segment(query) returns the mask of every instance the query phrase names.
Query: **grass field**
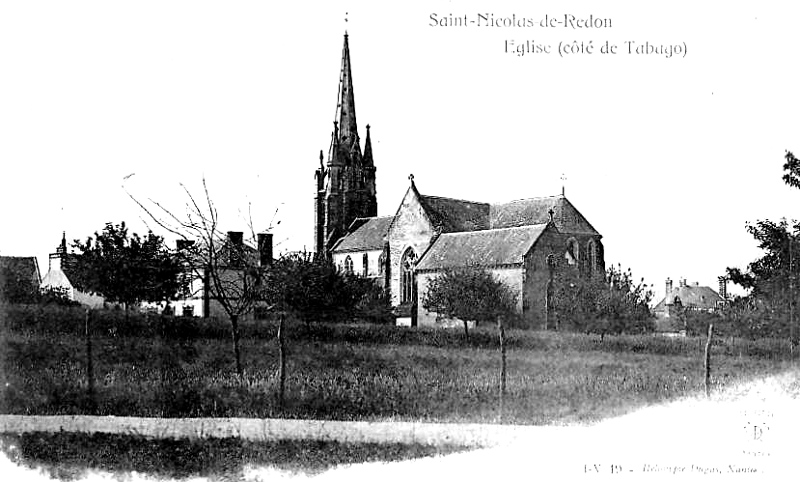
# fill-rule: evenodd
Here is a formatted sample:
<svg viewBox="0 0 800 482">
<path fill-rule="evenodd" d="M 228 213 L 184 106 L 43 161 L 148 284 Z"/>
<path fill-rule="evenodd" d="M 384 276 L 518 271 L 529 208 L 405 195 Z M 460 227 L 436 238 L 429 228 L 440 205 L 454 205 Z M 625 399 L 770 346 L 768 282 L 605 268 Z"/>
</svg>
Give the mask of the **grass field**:
<svg viewBox="0 0 800 482">
<path fill-rule="evenodd" d="M 458 447 L 435 447 L 420 445 L 382 444 L 354 444 L 306 441 L 250 442 L 235 438 L 196 440 L 183 439 L 177 440 L 163 439 L 157 440 L 131 435 L 52 433 L 27 433 L 22 435 L 0 434 L 0 450 L 16 464 L 32 468 L 40 468 L 53 477 L 63 480 L 84 478 L 87 471 L 102 471 L 127 477 L 133 472 L 144 473 L 159 480 L 166 478 L 181 479 L 192 477 L 207 477 L 217 480 L 240 480 L 237 476 L 247 467 L 268 467 L 284 471 L 315 474 L 336 466 L 368 462 L 384 462 L 414 459 L 436 455 L 444 455 L 464 450 Z"/>
<path fill-rule="evenodd" d="M 283 411 L 277 407 L 277 347 L 274 324 L 262 323 L 244 326 L 242 347 L 245 375 L 242 380 L 234 375 L 230 345 L 222 326 L 189 337 L 100 333 L 93 334 L 95 388 L 94 405 L 87 395 L 85 338 L 66 329 L 58 334 L 40 330 L 5 329 L 0 340 L 0 412 L 17 414 L 79 414 L 173 417 L 279 417 L 348 420 L 406 420 L 452 422 L 498 422 L 500 357 L 495 332 L 490 328 L 477 328 L 467 343 L 459 330 L 426 330 L 374 325 L 289 325 L 287 399 Z M 503 422 L 531 424 L 589 422 L 624 413 L 645 405 L 696 394 L 703 390 L 703 339 L 646 336 L 599 337 L 586 335 L 512 330 L 509 334 L 507 395 Z M 776 340 L 754 341 L 718 339 L 713 348 L 713 385 L 721 387 L 780 371 L 789 366 L 787 346 Z"/>
</svg>

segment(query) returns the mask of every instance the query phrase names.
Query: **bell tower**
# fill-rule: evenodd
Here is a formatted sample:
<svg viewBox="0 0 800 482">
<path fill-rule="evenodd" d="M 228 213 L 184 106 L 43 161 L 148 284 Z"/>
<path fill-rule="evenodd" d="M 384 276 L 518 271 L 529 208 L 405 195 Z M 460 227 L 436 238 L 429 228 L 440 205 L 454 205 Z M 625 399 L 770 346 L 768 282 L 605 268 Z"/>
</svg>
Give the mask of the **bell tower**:
<svg viewBox="0 0 800 482">
<path fill-rule="evenodd" d="M 319 166 L 316 171 L 315 218 L 315 250 L 318 255 L 323 254 L 327 255 L 337 240 L 345 234 L 352 221 L 360 217 L 372 217 L 377 216 L 376 181 L 370 134 L 370 126 L 368 124 L 363 154 L 361 148 L 357 125 L 348 37 L 345 32 L 335 121 L 326 163 L 322 150 L 320 153 Z"/>
</svg>

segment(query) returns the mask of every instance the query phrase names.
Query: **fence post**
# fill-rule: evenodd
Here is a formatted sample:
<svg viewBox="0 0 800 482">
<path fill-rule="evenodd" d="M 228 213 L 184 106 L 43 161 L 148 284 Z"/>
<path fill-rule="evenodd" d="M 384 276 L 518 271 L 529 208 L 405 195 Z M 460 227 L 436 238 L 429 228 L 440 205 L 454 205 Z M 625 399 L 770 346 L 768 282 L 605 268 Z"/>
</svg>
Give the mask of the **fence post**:
<svg viewBox="0 0 800 482">
<path fill-rule="evenodd" d="M 93 364 L 91 330 L 91 309 L 85 309 L 85 331 L 86 353 L 87 372 L 89 409 L 90 414 L 94 414 L 96 409 Z"/>
<path fill-rule="evenodd" d="M 500 421 L 503 422 L 505 401 L 506 383 L 506 368 L 507 362 L 506 358 L 505 333 L 502 316 L 498 316 L 497 321 L 499 332 L 499 339 L 501 354 L 501 366 L 500 389 Z"/>
<path fill-rule="evenodd" d="M 708 329 L 708 335 L 705 347 L 705 388 L 706 398 L 710 397 L 710 382 L 711 360 L 711 349 L 713 333 L 713 323 L 710 323 Z"/>
<path fill-rule="evenodd" d="M 280 312 L 278 331 L 277 335 L 279 352 L 279 409 L 282 413 L 284 407 L 285 393 L 286 366 L 285 339 L 284 312 Z"/>
</svg>

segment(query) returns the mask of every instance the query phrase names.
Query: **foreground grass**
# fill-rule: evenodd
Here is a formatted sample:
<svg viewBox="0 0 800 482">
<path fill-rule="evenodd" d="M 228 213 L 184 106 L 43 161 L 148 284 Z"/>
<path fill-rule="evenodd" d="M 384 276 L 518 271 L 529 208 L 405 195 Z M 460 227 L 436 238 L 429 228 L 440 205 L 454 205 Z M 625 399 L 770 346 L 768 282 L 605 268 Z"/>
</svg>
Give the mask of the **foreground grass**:
<svg viewBox="0 0 800 482">
<path fill-rule="evenodd" d="M 306 441 L 252 442 L 235 438 L 192 440 L 153 439 L 129 435 L 54 433 L 27 433 L 22 435 L 0 434 L 0 449 L 15 463 L 32 468 L 41 468 L 51 476 L 64 480 L 82 478 L 87 471 L 98 470 L 119 474 L 138 472 L 161 478 L 216 477 L 232 478 L 241 473 L 245 467 L 268 467 L 286 471 L 314 474 L 336 466 L 369 462 L 386 462 L 421 458 L 467 450 L 456 446 L 433 447 L 421 445 L 381 444 L 356 444 Z"/>
<path fill-rule="evenodd" d="M 289 329 L 286 406 L 278 408 L 277 346 L 269 326 L 248 327 L 242 345 L 245 378 L 234 376 L 228 339 L 216 337 L 182 338 L 95 335 L 93 343 L 96 382 L 94 401 L 88 398 L 84 338 L 68 333 L 6 332 L 2 341 L 2 366 L 0 370 L 0 413 L 59 414 L 94 413 L 102 415 L 173 417 L 279 417 L 346 420 L 413 420 L 447 422 L 490 422 L 499 421 L 499 354 L 493 329 L 476 329 L 466 343 L 460 331 L 430 331 L 404 328 L 356 325 L 292 325 Z M 643 406 L 701 393 L 703 386 L 703 340 L 640 336 L 600 337 L 571 334 L 511 331 L 508 355 L 508 385 L 503 422 L 533 424 L 589 422 L 624 413 Z M 765 341 L 718 340 L 713 349 L 713 385 L 719 388 L 781 371 L 790 364 L 779 342 Z"/>
</svg>

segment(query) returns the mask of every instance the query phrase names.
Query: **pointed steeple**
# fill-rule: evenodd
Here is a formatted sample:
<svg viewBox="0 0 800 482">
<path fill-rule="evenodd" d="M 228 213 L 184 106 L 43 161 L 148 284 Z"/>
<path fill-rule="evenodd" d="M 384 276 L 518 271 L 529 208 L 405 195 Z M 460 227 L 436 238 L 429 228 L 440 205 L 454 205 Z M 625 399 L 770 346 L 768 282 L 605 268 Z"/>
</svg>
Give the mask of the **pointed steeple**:
<svg viewBox="0 0 800 482">
<path fill-rule="evenodd" d="M 340 83 L 338 112 L 339 114 L 339 143 L 350 150 L 355 142 L 357 146 L 359 142 L 358 136 L 353 88 L 348 38 L 348 34 L 345 31 L 344 38 Z"/>
<path fill-rule="evenodd" d="M 327 164 L 318 168 L 317 185 L 315 236 L 316 252 L 328 255 L 339 237 L 346 234 L 354 219 L 377 216 L 377 204 L 375 182 L 375 166 L 372 157 L 371 141 L 368 128 L 365 146 L 366 158 L 362 154 L 357 126 L 348 35 L 345 31 L 336 113 Z M 320 179 L 324 181 L 320 187 Z"/>
<path fill-rule="evenodd" d="M 364 150 L 363 158 L 362 160 L 363 166 L 373 166 L 374 164 L 372 157 L 372 152 L 370 132 L 370 126 L 369 123 L 366 127 L 367 131 Z"/>
</svg>

